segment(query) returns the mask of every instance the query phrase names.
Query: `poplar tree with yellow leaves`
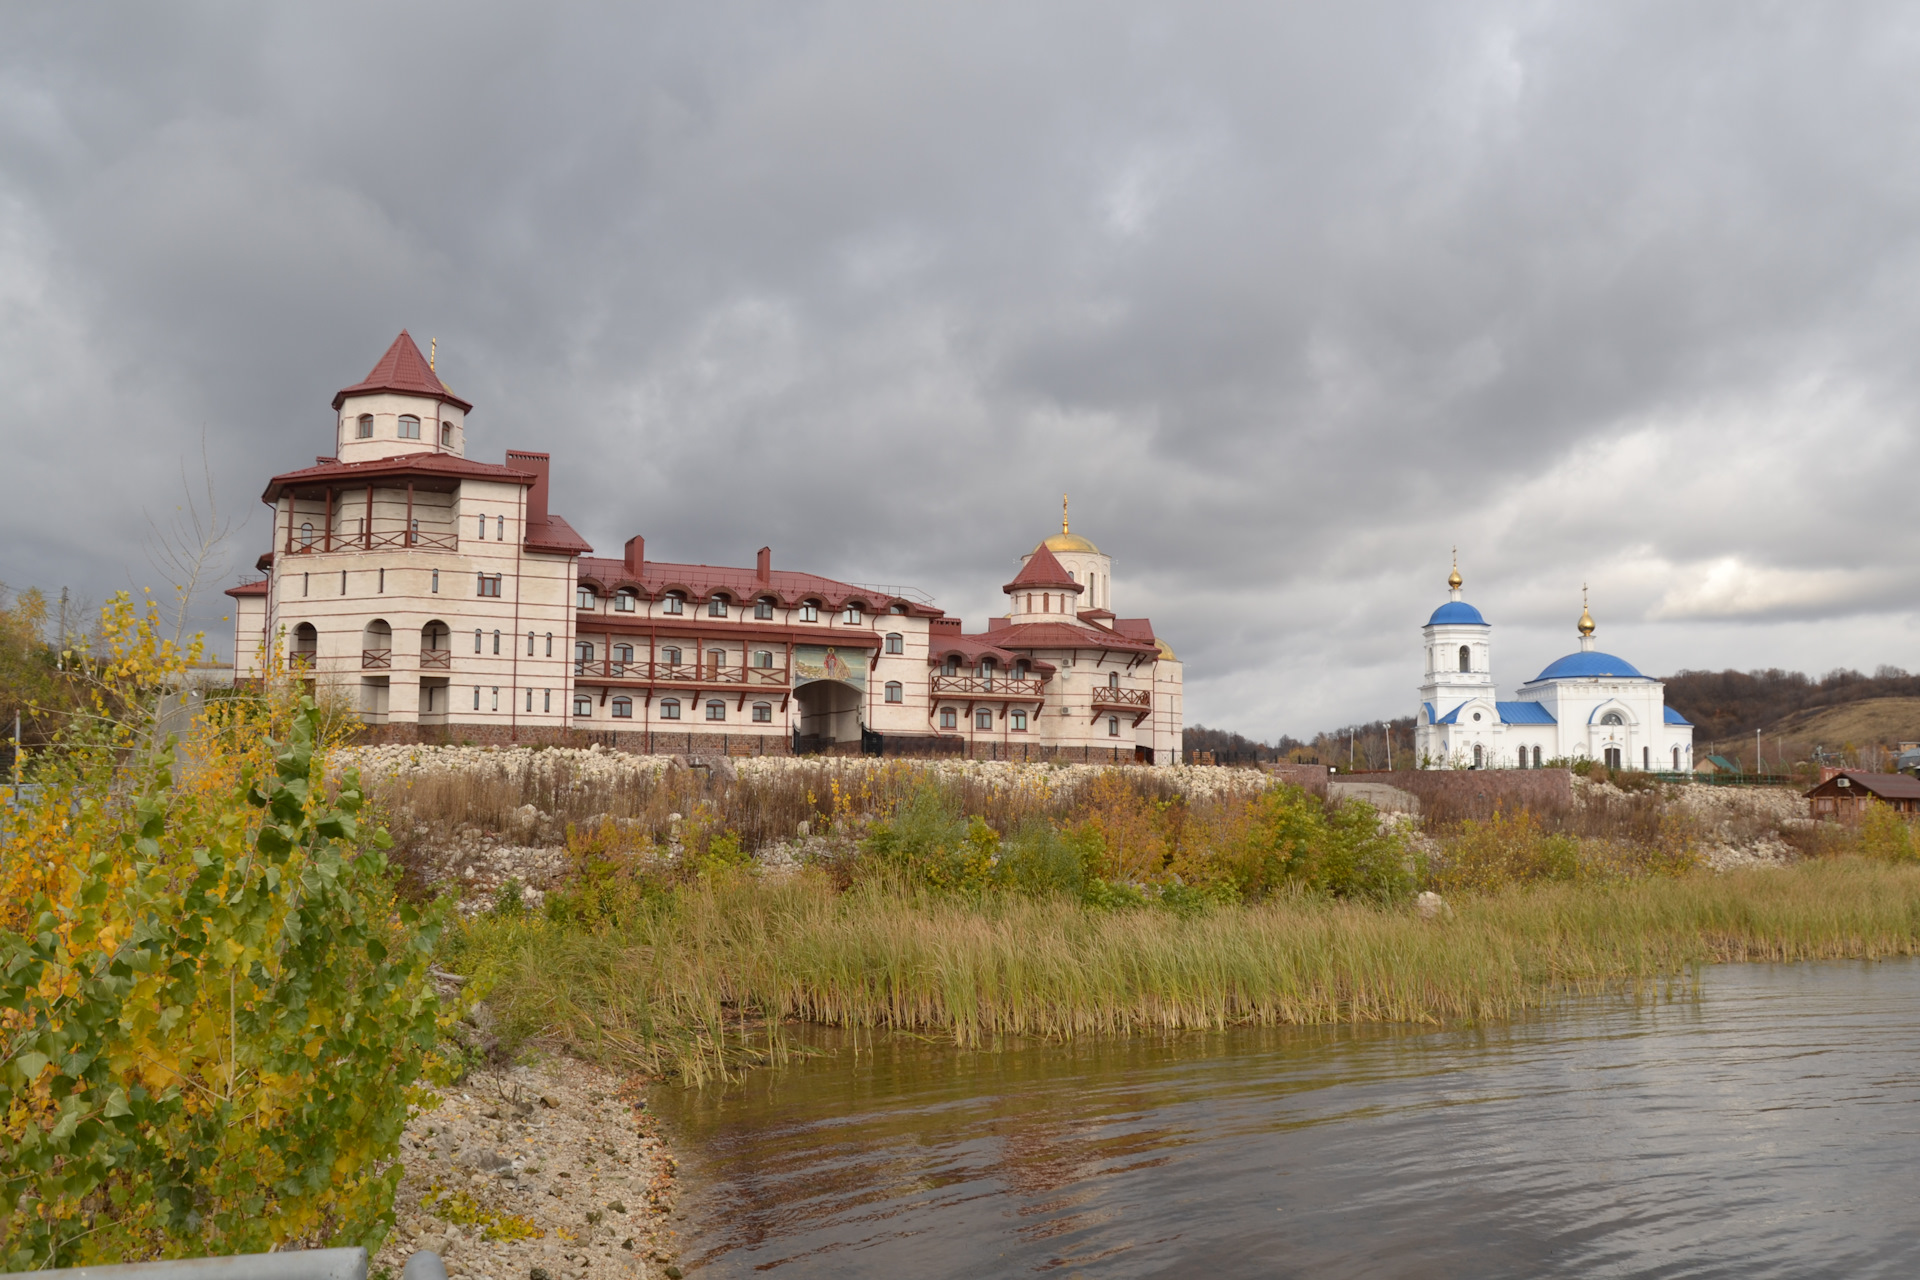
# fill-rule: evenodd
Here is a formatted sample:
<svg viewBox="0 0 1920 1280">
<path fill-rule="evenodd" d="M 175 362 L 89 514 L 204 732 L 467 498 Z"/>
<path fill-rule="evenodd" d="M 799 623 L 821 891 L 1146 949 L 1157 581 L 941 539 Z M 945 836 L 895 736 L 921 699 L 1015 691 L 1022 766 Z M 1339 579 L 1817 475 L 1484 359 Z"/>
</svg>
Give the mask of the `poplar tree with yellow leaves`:
<svg viewBox="0 0 1920 1280">
<path fill-rule="evenodd" d="M 119 595 L 104 609 L 98 644 L 79 673 L 87 702 L 34 764 L 39 793 L 0 817 L 0 1260 L 6 1271 L 337 1244 L 376 1248 L 391 1226 L 398 1151 L 410 1094 L 435 1040 L 437 1011 L 427 972 L 440 920 L 394 899 L 385 832 L 362 827 L 362 787 L 352 772 L 330 783 L 325 770 L 328 725 L 300 682 L 276 674 L 254 696 L 213 699 L 182 738 L 154 741 L 153 710 L 161 696 L 182 688 L 199 647 L 168 639 L 157 608 Z"/>
</svg>

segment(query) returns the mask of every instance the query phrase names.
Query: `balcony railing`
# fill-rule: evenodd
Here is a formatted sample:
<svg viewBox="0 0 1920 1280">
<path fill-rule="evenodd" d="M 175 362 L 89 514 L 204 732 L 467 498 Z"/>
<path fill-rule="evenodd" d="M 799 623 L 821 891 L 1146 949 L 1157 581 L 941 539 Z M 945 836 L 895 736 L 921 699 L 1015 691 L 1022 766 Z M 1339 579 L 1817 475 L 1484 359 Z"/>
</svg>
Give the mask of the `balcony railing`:
<svg viewBox="0 0 1920 1280">
<path fill-rule="evenodd" d="M 423 648 L 421 652 L 420 663 L 421 669 L 450 670 L 452 653 L 451 649 Z"/>
<path fill-rule="evenodd" d="M 744 667 L 703 663 L 678 663 L 608 660 L 575 660 L 574 669 L 576 678 L 621 680 L 646 684 L 715 685 L 756 688 L 785 688 L 788 684 L 788 669 L 784 667 Z"/>
<path fill-rule="evenodd" d="M 388 648 L 370 648 L 362 650 L 362 669 L 392 669 L 392 650 Z"/>
<path fill-rule="evenodd" d="M 371 533 L 337 532 L 332 539 L 331 550 L 336 552 L 362 550 L 404 548 L 456 551 L 460 548 L 458 534 L 450 532 L 415 532 L 409 542 L 405 529 Z M 297 538 L 290 549 L 294 555 L 323 553 L 329 549 L 325 540 L 317 535 L 311 543 Z"/>
<path fill-rule="evenodd" d="M 1122 707 L 1136 709 L 1151 708 L 1151 691 L 1144 689 L 1133 689 L 1108 686 L 1095 686 L 1092 701 L 1094 706 Z"/>
<path fill-rule="evenodd" d="M 937 674 L 932 677 L 931 692 L 936 695 L 980 697 L 1039 698 L 1043 696 L 1043 681 L 1036 679 L 1023 679 L 968 675 L 953 675 Z"/>
</svg>

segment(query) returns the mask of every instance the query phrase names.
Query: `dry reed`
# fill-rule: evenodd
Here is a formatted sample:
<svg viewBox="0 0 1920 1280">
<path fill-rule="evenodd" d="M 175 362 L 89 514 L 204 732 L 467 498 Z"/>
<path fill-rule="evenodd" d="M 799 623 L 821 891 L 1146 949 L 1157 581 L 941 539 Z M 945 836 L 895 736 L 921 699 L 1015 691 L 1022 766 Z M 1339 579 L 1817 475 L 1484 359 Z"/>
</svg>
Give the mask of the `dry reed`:
<svg viewBox="0 0 1920 1280">
<path fill-rule="evenodd" d="M 779 1024 L 794 1019 L 847 1027 L 941 1033 L 966 1046 L 1005 1036 L 1061 1037 L 1280 1023 L 1480 1021 L 1513 1017 L 1561 998 L 1680 976 L 1699 963 L 1735 960 L 1795 960 L 1913 954 L 1920 939 L 1920 869 L 1846 858 L 1775 870 L 1582 886 L 1547 884 L 1459 902 L 1450 917 L 1428 921 L 1409 911 L 1297 896 L 1192 915 L 1158 911 L 1100 912 L 1067 900 L 1002 895 L 968 900 L 875 881 L 841 894 L 815 876 L 768 884 L 745 878 L 690 885 L 614 927 L 591 931 L 541 920 L 484 918 L 468 925 L 459 962 L 478 975 L 509 1039 L 543 1036 L 695 1083 L 784 1050 Z"/>
</svg>

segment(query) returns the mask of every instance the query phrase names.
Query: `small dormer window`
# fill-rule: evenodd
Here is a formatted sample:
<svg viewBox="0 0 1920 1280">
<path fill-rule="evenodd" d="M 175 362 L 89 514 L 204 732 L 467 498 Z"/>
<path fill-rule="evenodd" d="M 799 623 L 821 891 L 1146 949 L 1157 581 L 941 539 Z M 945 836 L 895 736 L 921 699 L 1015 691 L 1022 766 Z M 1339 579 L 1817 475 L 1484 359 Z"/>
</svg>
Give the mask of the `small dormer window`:
<svg viewBox="0 0 1920 1280">
<path fill-rule="evenodd" d="M 814 600 L 806 600 L 799 607 L 799 620 L 803 622 L 817 622 L 819 615 L 819 602 Z"/>
<path fill-rule="evenodd" d="M 943 675 L 951 677 L 957 676 L 959 671 L 958 658 L 950 655 L 946 660 L 943 670 Z"/>
<path fill-rule="evenodd" d="M 763 597 L 755 602 L 754 611 L 754 617 L 758 620 L 772 620 L 774 612 L 773 600 Z"/>
<path fill-rule="evenodd" d="M 400 438 L 418 440 L 420 436 L 420 419 L 413 415 L 401 415 L 399 419 L 399 429 L 398 433 Z"/>
<path fill-rule="evenodd" d="M 356 427 L 356 439 L 370 439 L 373 435 L 373 426 L 374 420 L 372 414 L 363 414 L 358 416 Z"/>
<path fill-rule="evenodd" d="M 635 608 L 635 598 L 633 592 L 626 590 L 621 590 L 614 595 L 614 607 L 616 612 L 633 612 Z"/>
<path fill-rule="evenodd" d="M 594 608 L 595 598 L 594 593 L 590 587 L 582 586 L 577 588 L 576 607 L 581 610 L 589 610 Z"/>
<path fill-rule="evenodd" d="M 842 621 L 847 625 L 860 625 L 862 621 L 862 611 L 859 606 L 850 604 L 845 609 Z"/>
<path fill-rule="evenodd" d="M 681 615 L 684 611 L 684 597 L 678 593 L 669 593 L 662 602 L 662 613 L 670 615 Z"/>
<path fill-rule="evenodd" d="M 729 603 L 724 597 L 714 596 L 709 603 L 709 617 L 729 618 Z"/>
</svg>

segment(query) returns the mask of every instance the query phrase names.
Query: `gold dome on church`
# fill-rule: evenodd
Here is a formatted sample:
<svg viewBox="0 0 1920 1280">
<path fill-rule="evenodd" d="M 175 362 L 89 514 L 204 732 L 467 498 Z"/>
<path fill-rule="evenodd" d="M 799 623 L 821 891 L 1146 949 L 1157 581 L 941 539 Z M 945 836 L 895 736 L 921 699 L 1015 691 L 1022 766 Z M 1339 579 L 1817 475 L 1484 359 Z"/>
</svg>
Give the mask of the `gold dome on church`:
<svg viewBox="0 0 1920 1280">
<path fill-rule="evenodd" d="M 1160 657 L 1170 661 L 1178 661 L 1176 654 L 1166 640 L 1156 637 L 1155 641 Z"/>
<path fill-rule="evenodd" d="M 1053 552 L 1067 552 L 1098 553 L 1098 547 L 1083 536 L 1066 532 L 1047 537 L 1041 545 Z"/>
<path fill-rule="evenodd" d="M 1071 534 L 1068 519 L 1067 496 L 1063 494 L 1062 513 L 1062 528 L 1060 533 L 1047 537 L 1040 545 L 1052 552 L 1068 552 L 1100 554 L 1097 546 L 1083 536 Z"/>
</svg>

